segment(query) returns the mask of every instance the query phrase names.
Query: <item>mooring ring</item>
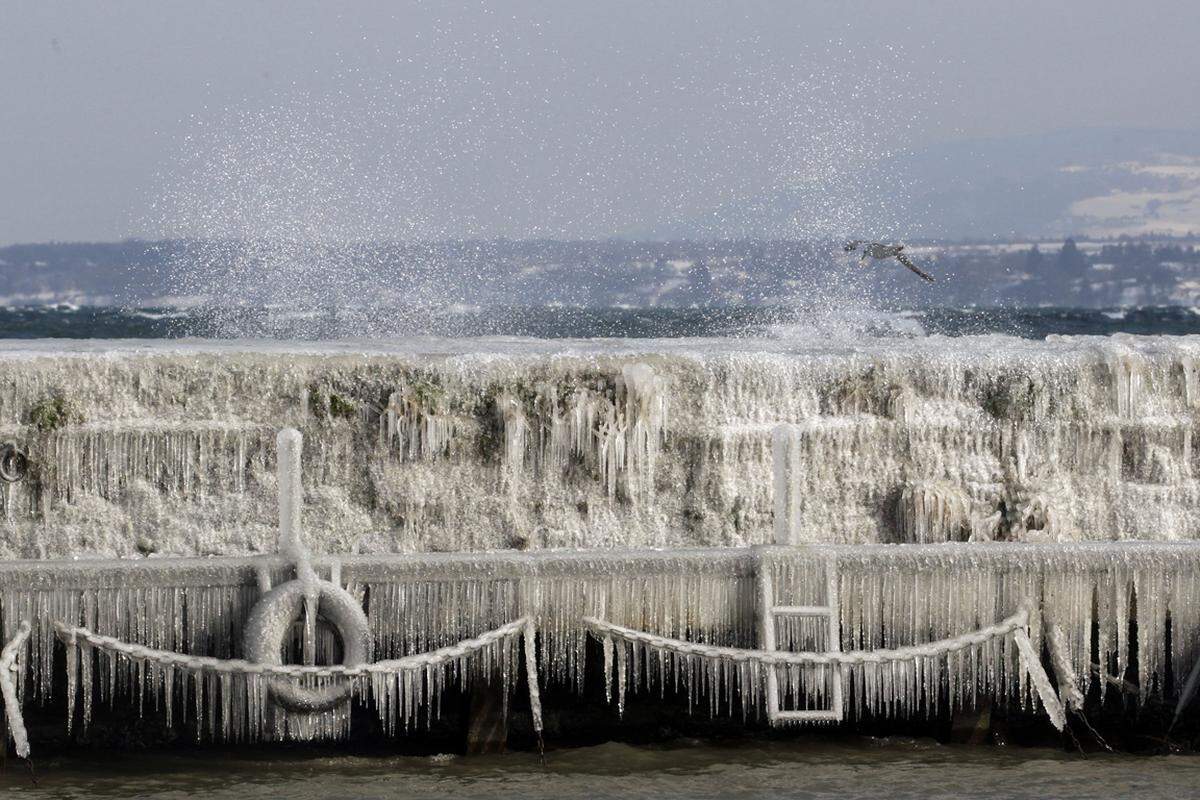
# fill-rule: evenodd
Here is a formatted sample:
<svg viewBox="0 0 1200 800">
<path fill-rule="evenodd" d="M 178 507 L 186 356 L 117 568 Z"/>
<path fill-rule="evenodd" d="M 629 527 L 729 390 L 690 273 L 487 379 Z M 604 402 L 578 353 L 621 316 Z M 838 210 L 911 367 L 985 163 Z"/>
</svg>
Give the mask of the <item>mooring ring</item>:
<svg viewBox="0 0 1200 800">
<path fill-rule="evenodd" d="M 300 616 L 310 584 L 300 580 L 293 580 L 276 587 L 263 596 L 250 613 L 244 633 L 244 655 L 250 662 L 282 666 L 282 647 L 291 626 Z M 340 635 L 343 647 L 343 665 L 355 666 L 371 662 L 373 645 L 367 618 L 360 604 L 348 591 L 329 581 L 320 580 L 315 583 L 319 594 L 320 616 L 330 623 Z M 339 681 L 321 689 L 305 688 L 285 678 L 274 678 L 269 683 L 270 696 L 278 705 L 289 711 L 304 713 L 317 713 L 331 710 L 350 698 L 353 688 L 348 680 Z"/>
<path fill-rule="evenodd" d="M 28 471 L 28 458 L 16 445 L 9 443 L 0 448 L 0 480 L 11 483 L 18 482 L 25 478 Z"/>
</svg>

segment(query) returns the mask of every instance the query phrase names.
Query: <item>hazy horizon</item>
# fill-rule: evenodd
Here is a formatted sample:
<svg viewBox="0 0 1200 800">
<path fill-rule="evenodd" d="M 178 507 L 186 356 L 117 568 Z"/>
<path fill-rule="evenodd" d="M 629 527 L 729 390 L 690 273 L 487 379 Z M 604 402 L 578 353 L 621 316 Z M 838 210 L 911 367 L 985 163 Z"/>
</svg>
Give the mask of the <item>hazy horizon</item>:
<svg viewBox="0 0 1200 800">
<path fill-rule="evenodd" d="M 312 3 L 108 4 L 10 4 L 0 31 L 0 172 L 0 244 L 247 232 L 300 238 L 320 231 L 335 238 L 606 238 L 708 226 L 736 229 L 764 198 L 792 191 L 815 196 L 796 235 L 838 235 L 843 228 L 905 233 L 921 201 L 874 166 L 897 152 L 945 142 L 1096 128 L 1200 130 L 1200 95 L 1192 87 L 1200 67 L 1199 22 L 1189 3 L 1166 1 L 1131 6 L 1116 1 L 1050 9 L 1029 1 L 979 7 L 939 1 L 915 4 L 652 3 L 581 4 L 522 1 L 499 8 L 480 4 L 370 3 L 344 8 Z M 771 220 L 766 230 L 787 231 L 791 220 Z"/>
</svg>

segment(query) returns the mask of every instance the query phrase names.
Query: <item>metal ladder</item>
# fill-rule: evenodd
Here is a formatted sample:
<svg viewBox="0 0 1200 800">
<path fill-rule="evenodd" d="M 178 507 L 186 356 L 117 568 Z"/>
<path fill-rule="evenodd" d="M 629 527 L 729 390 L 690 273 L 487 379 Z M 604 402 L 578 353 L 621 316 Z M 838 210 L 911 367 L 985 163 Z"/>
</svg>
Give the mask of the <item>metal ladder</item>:
<svg viewBox="0 0 1200 800">
<path fill-rule="evenodd" d="M 826 652 L 841 652 L 837 569 L 835 559 L 830 559 L 826 564 L 826 606 L 792 606 L 775 604 L 774 586 L 768 563 L 760 557 L 758 568 L 760 646 L 763 650 L 778 651 L 776 628 L 777 617 L 825 617 L 828 621 Z M 793 722 L 840 722 L 844 715 L 842 673 L 836 666 L 831 670 L 830 705 L 828 709 L 786 710 L 781 707 L 778 666 L 768 666 L 766 677 L 766 705 L 769 724 L 780 725 Z"/>
</svg>

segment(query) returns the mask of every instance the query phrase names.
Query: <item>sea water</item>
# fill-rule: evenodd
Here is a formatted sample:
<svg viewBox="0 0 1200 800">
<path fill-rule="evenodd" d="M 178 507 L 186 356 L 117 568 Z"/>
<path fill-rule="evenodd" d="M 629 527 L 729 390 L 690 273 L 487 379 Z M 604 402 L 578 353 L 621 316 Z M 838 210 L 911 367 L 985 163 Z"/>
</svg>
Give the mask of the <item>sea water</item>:
<svg viewBox="0 0 1200 800">
<path fill-rule="evenodd" d="M 808 326 L 804 318 L 784 308 L 714 306 L 694 308 L 588 309 L 571 307 L 463 308 L 426 311 L 420 314 L 396 314 L 388 335 L 496 336 L 500 335 L 545 338 L 743 336 L 803 334 Z M 855 333 L 890 336 L 1005 334 L 1037 339 L 1050 335 L 1105 335 L 1116 333 L 1175 335 L 1200 333 L 1200 308 L 1171 306 L 1109 309 L 1069 308 L 941 308 L 871 312 L 850 321 Z M 204 310 L 167 308 L 129 309 L 63 304 L 31 307 L 0 307 L 0 338 L 175 338 L 185 336 L 228 336 L 239 321 L 222 318 L 224 327 L 218 330 Z M 327 330 L 344 331 L 337 308 L 324 310 L 246 309 L 237 312 L 244 328 L 291 330 L 290 337 L 325 338 Z M 283 316 L 294 318 L 290 327 L 276 318 Z M 271 326 L 263 326 L 265 317 L 276 319 Z"/>
<path fill-rule="evenodd" d="M 0 777 L 0 796 L 21 800 L 28 798 L 210 798 L 316 800 L 331 798 L 519 797 L 525 800 L 572 798 L 822 798 L 851 796 L 901 798 L 1036 798 L 1047 800 L 1100 797 L 1181 798 L 1191 796 L 1200 777 L 1200 758 L 1188 756 L 1081 755 L 1046 749 L 943 746 L 927 740 L 894 739 L 829 742 L 814 738 L 782 742 L 721 743 L 679 742 L 659 747 L 612 743 L 548 753 L 544 766 L 535 754 L 526 752 L 465 758 L 451 755 L 387 757 L 274 755 L 250 751 L 155 755 L 137 753 L 39 761 L 37 787 L 19 763 L 12 763 Z"/>
</svg>

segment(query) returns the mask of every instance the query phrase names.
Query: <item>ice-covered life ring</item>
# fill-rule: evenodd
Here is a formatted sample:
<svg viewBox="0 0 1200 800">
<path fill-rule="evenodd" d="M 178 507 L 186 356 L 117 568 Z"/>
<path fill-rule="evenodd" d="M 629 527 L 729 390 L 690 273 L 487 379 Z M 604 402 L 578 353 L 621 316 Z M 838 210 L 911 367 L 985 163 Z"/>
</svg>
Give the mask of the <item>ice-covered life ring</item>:
<svg viewBox="0 0 1200 800">
<path fill-rule="evenodd" d="M 281 665 L 283 644 L 291 626 L 301 615 L 306 592 L 311 584 L 298 579 L 280 585 L 268 591 L 251 611 L 244 633 L 244 651 L 246 659 L 255 663 Z M 317 580 L 316 587 L 319 591 L 319 615 L 335 628 L 343 644 L 343 665 L 352 666 L 368 663 L 372 660 L 372 640 L 366 616 L 360 604 L 349 592 L 332 582 Z M 352 688 L 348 680 L 341 680 L 321 689 L 299 686 L 285 678 L 274 678 L 269 685 L 270 693 L 276 703 L 287 710 L 304 713 L 317 713 L 331 710 L 349 698 Z"/>
</svg>

